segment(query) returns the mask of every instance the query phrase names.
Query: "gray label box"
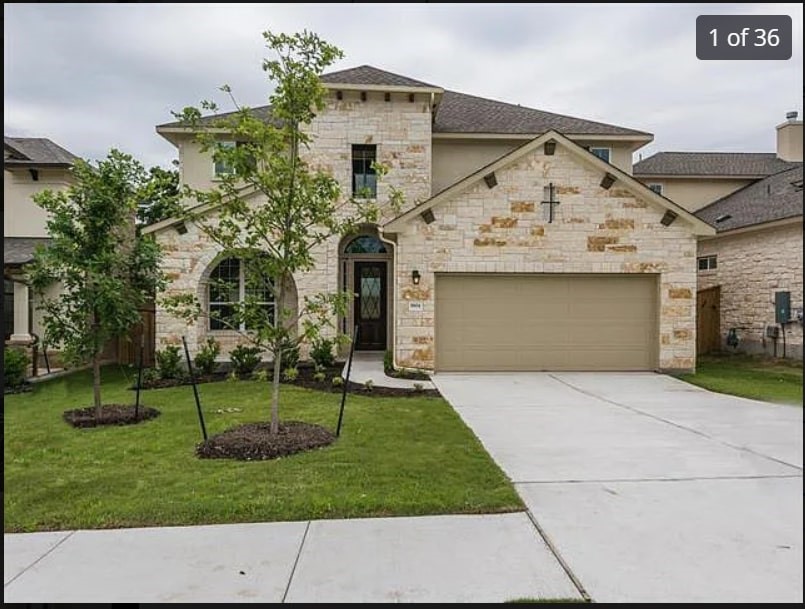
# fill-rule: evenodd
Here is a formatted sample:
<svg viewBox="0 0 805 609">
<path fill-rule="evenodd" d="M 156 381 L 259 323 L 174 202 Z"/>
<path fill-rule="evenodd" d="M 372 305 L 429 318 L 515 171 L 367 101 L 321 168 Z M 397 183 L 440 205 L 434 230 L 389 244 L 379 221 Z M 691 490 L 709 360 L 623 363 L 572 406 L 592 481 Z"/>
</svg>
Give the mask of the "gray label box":
<svg viewBox="0 0 805 609">
<path fill-rule="evenodd" d="M 786 60 L 792 57 L 792 18 L 787 15 L 699 15 L 696 20 L 696 55 L 699 60 Z"/>
</svg>

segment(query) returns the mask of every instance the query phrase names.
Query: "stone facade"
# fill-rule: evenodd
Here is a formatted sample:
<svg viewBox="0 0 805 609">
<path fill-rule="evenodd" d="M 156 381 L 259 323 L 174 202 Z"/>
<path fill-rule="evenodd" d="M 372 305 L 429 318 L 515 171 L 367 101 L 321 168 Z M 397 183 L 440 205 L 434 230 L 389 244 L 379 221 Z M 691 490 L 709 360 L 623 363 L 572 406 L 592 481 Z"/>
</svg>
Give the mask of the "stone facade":
<svg viewBox="0 0 805 609">
<path fill-rule="evenodd" d="M 775 291 L 790 291 L 792 312 L 803 306 L 803 225 L 800 217 L 797 222 L 771 228 L 755 230 L 703 240 L 699 244 L 698 256 L 717 255 L 717 269 L 698 272 L 698 290 L 720 286 L 721 311 L 720 330 L 722 345 L 727 349 L 725 341 L 730 328 L 745 328 L 737 331 L 740 342 L 737 348 L 741 351 L 774 353 L 774 340 L 765 337 L 765 327 L 775 323 Z M 786 356 L 802 358 L 803 330 L 800 322 L 785 325 Z M 778 339 L 777 354 L 782 356 L 782 339 Z"/>
<path fill-rule="evenodd" d="M 398 235 L 396 255 L 396 295 L 395 346 L 396 362 L 399 366 L 432 369 L 434 365 L 435 272 L 507 273 L 658 273 L 660 290 L 659 368 L 668 370 L 691 369 L 695 367 L 695 337 L 696 241 L 689 225 L 681 219 L 666 227 L 659 223 L 665 210 L 643 201 L 617 184 L 607 191 L 599 186 L 603 174 L 560 145 L 553 156 L 545 156 L 540 147 L 496 173 L 498 185 L 490 190 L 482 179 L 464 192 L 434 208 L 435 221 L 429 225 L 417 216 Z M 553 224 L 543 219 L 543 188 L 553 181 L 559 202 Z M 423 311 L 410 312 L 407 302 L 421 301 Z M 419 285 L 411 284 L 411 274 L 416 268 L 422 276 Z"/>
<path fill-rule="evenodd" d="M 404 191 L 407 207 L 430 196 L 431 156 L 431 118 L 429 97 L 417 94 L 411 102 L 408 94 L 392 93 L 388 102 L 383 93 L 369 92 L 364 102 L 357 91 L 344 91 L 339 101 L 331 91 L 327 104 L 310 126 L 313 144 L 300 155 L 312 166 L 329 172 L 339 181 L 343 194 L 343 213 L 351 213 L 346 202 L 351 194 L 351 144 L 376 144 L 378 161 L 388 164 L 391 172 L 378 185 L 378 204 L 388 201 L 389 185 Z M 179 235 L 173 228 L 166 228 L 156 233 L 165 253 L 163 267 L 170 281 L 165 294 L 192 293 L 206 306 L 206 281 L 219 256 L 219 249 L 192 223 L 184 235 Z M 205 318 L 188 327 L 185 322 L 171 315 L 157 302 L 156 347 L 160 350 L 164 345 L 180 343 L 183 334 L 192 353 L 208 334 L 216 337 L 222 345 L 222 355 L 226 356 L 231 348 L 244 341 L 235 331 L 208 331 Z M 333 238 L 319 246 L 315 256 L 319 262 L 314 270 L 294 276 L 299 303 L 312 294 L 339 291 L 339 238 Z M 210 166 L 211 160 L 199 158 L 195 161 Z M 389 218 L 393 213 L 387 208 L 384 215 Z M 255 198 L 252 204 L 259 204 L 259 199 Z M 324 334 L 334 335 L 334 330 Z"/>
</svg>

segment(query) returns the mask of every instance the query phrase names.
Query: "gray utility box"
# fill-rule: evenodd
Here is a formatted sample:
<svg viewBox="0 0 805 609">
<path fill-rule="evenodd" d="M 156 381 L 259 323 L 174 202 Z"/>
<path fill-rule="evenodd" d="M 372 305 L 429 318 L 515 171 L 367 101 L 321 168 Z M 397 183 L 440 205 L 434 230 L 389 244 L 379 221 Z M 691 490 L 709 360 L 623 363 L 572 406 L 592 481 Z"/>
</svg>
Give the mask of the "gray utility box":
<svg viewBox="0 0 805 609">
<path fill-rule="evenodd" d="M 778 324 L 788 323 L 791 319 L 790 292 L 788 291 L 775 292 L 775 322 Z"/>
</svg>

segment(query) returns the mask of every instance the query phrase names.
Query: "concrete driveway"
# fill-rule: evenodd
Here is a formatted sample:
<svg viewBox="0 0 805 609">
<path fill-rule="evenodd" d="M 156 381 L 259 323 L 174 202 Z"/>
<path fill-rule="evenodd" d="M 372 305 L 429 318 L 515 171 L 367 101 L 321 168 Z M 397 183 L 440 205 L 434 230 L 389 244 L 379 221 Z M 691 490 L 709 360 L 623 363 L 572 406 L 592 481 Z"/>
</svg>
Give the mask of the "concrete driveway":
<svg viewBox="0 0 805 609">
<path fill-rule="evenodd" d="M 667 376 L 648 373 L 521 373 L 443 374 L 434 375 L 436 385 L 512 480 L 549 541 L 590 596 L 598 602 L 735 602 L 768 601 L 803 602 L 803 412 L 801 407 L 776 405 L 712 393 Z"/>
</svg>

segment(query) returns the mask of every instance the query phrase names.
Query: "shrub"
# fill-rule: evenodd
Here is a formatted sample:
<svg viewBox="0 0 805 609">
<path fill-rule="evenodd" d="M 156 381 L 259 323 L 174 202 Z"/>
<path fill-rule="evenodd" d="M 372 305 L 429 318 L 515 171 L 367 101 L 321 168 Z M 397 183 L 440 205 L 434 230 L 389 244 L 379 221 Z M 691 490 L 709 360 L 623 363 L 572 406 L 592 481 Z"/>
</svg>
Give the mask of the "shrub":
<svg viewBox="0 0 805 609">
<path fill-rule="evenodd" d="M 391 350 L 386 350 L 384 354 L 384 358 L 383 362 L 384 368 L 384 372 L 389 373 L 394 371 L 393 360 L 393 355 Z"/>
<path fill-rule="evenodd" d="M 422 392 L 424 389 L 424 385 L 423 383 L 415 382 L 417 383 L 413 383 L 413 388 L 415 392 Z"/>
<path fill-rule="evenodd" d="M 326 368 L 332 367 L 335 363 L 335 358 L 333 353 L 334 341 L 330 339 L 321 339 L 314 342 L 311 351 L 311 357 L 317 367 Z"/>
<path fill-rule="evenodd" d="M 339 387 L 343 386 L 344 382 L 343 378 L 339 376 L 334 376 L 331 380 L 332 386 L 335 387 Z"/>
<path fill-rule="evenodd" d="M 221 349 L 219 343 L 212 337 L 207 337 L 205 344 L 199 350 L 195 357 L 194 362 L 197 369 L 201 374 L 210 375 L 214 373 L 216 368 L 216 358 L 219 354 Z"/>
<path fill-rule="evenodd" d="M 234 372 L 239 376 L 249 376 L 256 368 L 260 362 L 261 349 L 257 347 L 243 345 L 239 345 L 230 351 L 230 357 Z"/>
<path fill-rule="evenodd" d="M 291 382 L 295 381 L 298 377 L 298 369 L 294 367 L 288 367 L 283 372 L 283 377 L 285 381 Z"/>
<path fill-rule="evenodd" d="M 323 371 L 319 371 L 315 373 L 314 372 L 313 379 L 314 381 L 319 382 L 324 382 L 326 379 L 326 375 Z"/>
<path fill-rule="evenodd" d="M 5 382 L 7 386 L 16 388 L 23 384 L 25 377 L 26 369 L 30 360 L 27 355 L 23 350 L 14 348 L 4 348 L 4 372 Z"/>
<path fill-rule="evenodd" d="M 154 368 L 144 368 L 142 374 L 142 382 L 145 384 L 153 382 L 160 378 L 160 374 L 158 370 Z"/>
<path fill-rule="evenodd" d="M 181 359 L 179 347 L 176 345 L 168 345 L 162 350 L 156 352 L 156 360 L 160 378 L 165 379 L 172 379 L 179 378 L 181 372 L 180 363 Z"/>
<path fill-rule="evenodd" d="M 364 386 L 366 390 L 370 392 L 373 390 L 374 384 L 373 380 L 372 379 L 368 379 L 364 382 Z"/>
<path fill-rule="evenodd" d="M 232 383 L 238 382 L 239 381 L 239 377 L 236 371 L 235 370 L 231 370 L 227 376 L 226 381 Z"/>
<path fill-rule="evenodd" d="M 281 344 L 282 356 L 281 364 L 286 368 L 296 368 L 300 358 L 299 348 L 296 342 L 286 337 Z"/>
<path fill-rule="evenodd" d="M 262 370 L 258 370 L 252 374 L 252 379 L 259 382 L 266 382 L 268 379 L 268 371 L 264 369 L 260 369 Z"/>
</svg>

